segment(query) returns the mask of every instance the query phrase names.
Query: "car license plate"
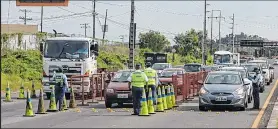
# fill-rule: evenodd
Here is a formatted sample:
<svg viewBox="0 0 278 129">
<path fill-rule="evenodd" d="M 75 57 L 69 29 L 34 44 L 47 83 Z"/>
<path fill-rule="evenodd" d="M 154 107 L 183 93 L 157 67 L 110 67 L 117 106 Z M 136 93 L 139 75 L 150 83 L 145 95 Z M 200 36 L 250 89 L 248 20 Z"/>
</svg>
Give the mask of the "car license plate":
<svg viewBox="0 0 278 129">
<path fill-rule="evenodd" d="M 128 98 L 128 94 L 119 94 L 118 93 L 117 98 Z"/>
<path fill-rule="evenodd" d="M 215 101 L 227 101 L 227 97 L 217 97 L 216 96 Z"/>
</svg>

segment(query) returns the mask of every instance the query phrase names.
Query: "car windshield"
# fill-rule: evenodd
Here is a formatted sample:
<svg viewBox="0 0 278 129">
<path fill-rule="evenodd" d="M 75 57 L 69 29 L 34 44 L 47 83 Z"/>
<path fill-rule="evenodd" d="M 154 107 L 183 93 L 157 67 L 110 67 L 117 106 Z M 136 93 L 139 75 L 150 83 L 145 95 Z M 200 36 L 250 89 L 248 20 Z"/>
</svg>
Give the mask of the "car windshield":
<svg viewBox="0 0 278 129">
<path fill-rule="evenodd" d="M 242 77 L 245 78 L 246 78 L 246 71 L 241 69 L 223 69 L 223 71 L 236 71 L 240 72 Z"/>
<path fill-rule="evenodd" d="M 87 41 L 81 41 L 57 40 L 47 40 L 45 44 L 44 55 L 45 58 L 62 58 L 66 59 L 79 58 L 88 58 L 89 50 L 88 52 L 89 44 Z"/>
<path fill-rule="evenodd" d="M 121 72 L 117 72 L 114 76 L 111 81 L 114 82 L 128 82 L 128 80 L 127 80 L 129 76 L 130 76 L 132 72 L 130 71 L 119 71 Z"/>
<path fill-rule="evenodd" d="M 152 67 L 153 69 L 158 70 L 162 70 L 166 68 L 169 68 L 169 64 L 154 64 Z"/>
<path fill-rule="evenodd" d="M 168 78 L 173 76 L 171 75 L 178 74 L 182 74 L 182 71 L 176 71 L 172 70 L 174 71 L 167 70 L 169 71 L 164 71 L 158 76 L 161 77 L 165 77 Z"/>
<path fill-rule="evenodd" d="M 228 54 L 223 55 L 221 54 L 222 55 L 214 54 L 214 62 L 215 64 L 226 63 L 230 63 L 231 61 L 231 56 Z"/>
<path fill-rule="evenodd" d="M 201 66 L 199 65 L 185 65 L 184 68 L 186 72 L 199 72 L 201 70 Z"/>
<path fill-rule="evenodd" d="M 209 74 L 207 78 L 205 83 L 208 84 L 228 84 L 237 85 L 242 84 L 242 81 L 239 74 L 223 73 L 212 73 L 210 74 Z"/>
<path fill-rule="evenodd" d="M 255 65 L 242 65 L 247 68 L 247 72 L 253 72 L 254 68 L 258 67 L 257 68 L 259 67 Z"/>
</svg>

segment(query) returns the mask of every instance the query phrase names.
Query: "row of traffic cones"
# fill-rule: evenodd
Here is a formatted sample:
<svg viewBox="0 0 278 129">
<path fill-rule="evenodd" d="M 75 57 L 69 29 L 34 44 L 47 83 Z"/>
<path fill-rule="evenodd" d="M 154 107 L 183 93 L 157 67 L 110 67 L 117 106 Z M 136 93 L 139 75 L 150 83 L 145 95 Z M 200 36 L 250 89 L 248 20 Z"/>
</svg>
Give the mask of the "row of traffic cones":
<svg viewBox="0 0 278 129">
<path fill-rule="evenodd" d="M 4 102 L 13 102 L 11 98 L 11 91 L 10 87 L 9 82 L 8 82 L 6 90 L 6 94 Z M 22 82 L 19 90 L 19 95 L 17 99 L 26 99 L 25 94 L 25 92 L 24 87 Z M 34 82 L 32 82 L 32 93 L 31 98 L 37 98 L 34 85 Z"/>
<path fill-rule="evenodd" d="M 173 108 L 174 107 L 178 107 L 176 104 L 174 91 L 174 87 L 171 85 L 167 85 L 169 86 L 159 86 L 157 90 L 158 90 L 157 101 L 157 106 L 155 107 L 153 103 L 154 97 L 153 99 L 151 88 L 149 88 L 149 92 L 148 99 L 146 99 L 145 89 L 143 89 L 143 92 L 141 102 L 141 106 L 139 116 L 150 116 L 150 114 L 155 114 L 155 112 L 164 112 L 165 110 L 169 110 Z M 165 92 L 165 91 L 167 91 L 166 95 Z"/>
<path fill-rule="evenodd" d="M 56 112 L 58 111 L 57 108 L 55 96 L 55 91 L 54 87 L 52 87 L 51 98 L 50 97 L 49 109 L 46 111 L 45 112 L 44 102 L 43 91 L 44 90 L 40 89 L 40 93 L 39 100 L 38 109 L 36 113 L 37 114 L 47 114 L 46 112 Z M 29 90 L 27 90 L 26 107 L 25 115 L 22 116 L 29 117 L 33 117 L 35 116 L 33 111 L 31 99 Z M 62 111 L 68 110 L 68 108 L 76 108 L 76 106 L 74 94 L 73 90 L 71 88 L 71 96 L 70 100 L 69 107 L 67 105 L 67 101 L 65 96 L 64 94 L 62 106 Z"/>
</svg>

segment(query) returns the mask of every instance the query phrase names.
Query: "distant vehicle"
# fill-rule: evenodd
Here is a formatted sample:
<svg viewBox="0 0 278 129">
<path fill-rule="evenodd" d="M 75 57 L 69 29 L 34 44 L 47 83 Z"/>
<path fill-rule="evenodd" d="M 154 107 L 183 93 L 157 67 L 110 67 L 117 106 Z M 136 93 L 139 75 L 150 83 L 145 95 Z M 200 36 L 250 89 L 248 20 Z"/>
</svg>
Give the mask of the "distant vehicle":
<svg viewBox="0 0 278 129">
<path fill-rule="evenodd" d="M 213 56 L 213 61 L 215 65 L 230 64 L 240 65 L 240 54 L 238 53 L 232 53 L 228 51 L 216 51 Z"/>
<path fill-rule="evenodd" d="M 175 65 L 177 66 L 173 66 L 173 68 L 184 68 L 184 65 Z"/>
<path fill-rule="evenodd" d="M 278 60 L 275 60 L 273 64 L 274 65 L 278 65 Z"/>
<path fill-rule="evenodd" d="M 193 63 L 188 63 L 190 64 L 185 64 L 184 67 L 185 72 L 200 72 L 201 71 L 203 66 L 201 65 L 203 64 Z"/>
<path fill-rule="evenodd" d="M 272 83 L 274 79 L 274 67 L 269 65 L 270 74 L 272 79 L 271 78 L 272 82 L 271 80 Z"/>
<path fill-rule="evenodd" d="M 152 68 L 157 71 L 158 75 L 165 69 L 168 68 L 172 68 L 172 65 L 169 63 L 156 63 L 152 65 Z"/>
<path fill-rule="evenodd" d="M 265 89 L 265 78 L 264 80 L 265 76 L 263 73 L 265 71 L 262 71 L 262 67 L 259 65 L 255 63 L 248 63 L 246 64 L 240 65 L 246 68 L 249 75 L 249 76 L 254 77 L 256 73 L 252 71 L 255 70 L 253 69 L 257 67 L 258 68 L 260 73 L 262 76 L 261 80 L 260 78 L 260 83 L 259 85 L 261 94 L 262 93 L 263 93 Z"/>
<path fill-rule="evenodd" d="M 241 75 L 245 82 L 251 83 L 248 85 L 248 103 L 252 103 L 251 102 L 253 98 L 253 90 L 252 81 L 248 79 L 248 75 L 249 76 L 246 68 L 242 67 L 225 67 L 221 68 L 221 71 L 236 71 L 241 73 Z"/>
<path fill-rule="evenodd" d="M 162 84 L 166 84 L 167 85 L 172 83 L 172 76 L 175 75 L 181 76 L 181 75 L 185 73 L 185 70 L 182 68 L 166 68 L 168 69 L 164 69 L 159 76 L 159 79 Z M 177 78 L 180 80 L 178 80 L 179 82 L 177 83 L 183 83 L 179 81 L 182 81 L 182 78 Z"/>
<path fill-rule="evenodd" d="M 203 68 L 203 71 L 209 72 L 214 71 L 216 71 L 220 68 L 217 66 L 203 66 L 202 70 Z"/>
<path fill-rule="evenodd" d="M 257 60 L 259 59 L 255 60 L 252 60 L 248 62 L 251 63 L 255 63 L 262 66 L 263 70 L 264 71 L 265 71 L 264 77 L 265 75 L 265 82 L 268 84 L 266 85 L 270 85 L 270 84 L 273 80 L 271 76 L 271 73 L 269 67 L 268 61 L 263 59 Z"/>
<path fill-rule="evenodd" d="M 118 105 L 122 105 L 125 103 L 132 103 L 132 93 L 130 89 L 129 90 L 128 82 L 128 78 L 134 70 L 121 70 L 117 72 L 111 80 L 106 89 L 104 92 L 105 98 L 105 104 L 106 108 L 111 108 L 113 103 L 117 103 Z"/>
<path fill-rule="evenodd" d="M 249 83 L 244 81 L 244 80 L 239 72 L 231 71 L 215 71 L 209 73 L 204 82 L 198 82 L 203 85 L 199 93 L 199 110 L 204 111 L 202 110 L 207 110 L 212 107 L 219 106 L 217 107 L 226 106 L 224 107 L 229 106 L 236 108 L 240 108 L 240 110 L 245 110 L 248 106 L 248 87 Z"/>
</svg>

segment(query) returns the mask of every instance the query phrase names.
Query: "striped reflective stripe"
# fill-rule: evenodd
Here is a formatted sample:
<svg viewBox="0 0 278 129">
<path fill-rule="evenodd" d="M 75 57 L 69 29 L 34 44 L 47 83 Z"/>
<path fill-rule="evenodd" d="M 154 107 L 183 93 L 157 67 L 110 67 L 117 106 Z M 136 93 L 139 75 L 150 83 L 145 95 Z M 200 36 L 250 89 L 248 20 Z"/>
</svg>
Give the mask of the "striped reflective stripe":
<svg viewBox="0 0 278 129">
<path fill-rule="evenodd" d="M 146 98 L 141 98 L 141 101 L 147 101 Z"/>
</svg>

